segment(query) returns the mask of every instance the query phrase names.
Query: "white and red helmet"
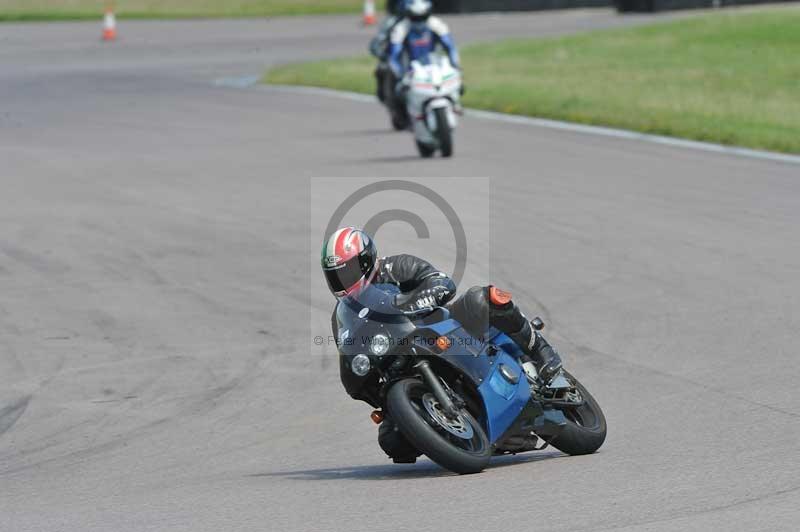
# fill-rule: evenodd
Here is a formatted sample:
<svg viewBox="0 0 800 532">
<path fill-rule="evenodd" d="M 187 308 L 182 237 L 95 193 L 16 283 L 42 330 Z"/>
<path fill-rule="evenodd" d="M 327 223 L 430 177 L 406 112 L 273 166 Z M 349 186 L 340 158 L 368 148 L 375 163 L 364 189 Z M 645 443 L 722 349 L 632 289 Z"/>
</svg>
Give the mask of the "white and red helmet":
<svg viewBox="0 0 800 532">
<path fill-rule="evenodd" d="M 322 250 L 321 265 L 330 290 L 338 298 L 351 295 L 363 288 L 371 281 L 376 271 L 377 258 L 377 250 L 371 238 L 365 232 L 353 227 L 346 227 L 336 230 L 324 244 Z"/>
</svg>

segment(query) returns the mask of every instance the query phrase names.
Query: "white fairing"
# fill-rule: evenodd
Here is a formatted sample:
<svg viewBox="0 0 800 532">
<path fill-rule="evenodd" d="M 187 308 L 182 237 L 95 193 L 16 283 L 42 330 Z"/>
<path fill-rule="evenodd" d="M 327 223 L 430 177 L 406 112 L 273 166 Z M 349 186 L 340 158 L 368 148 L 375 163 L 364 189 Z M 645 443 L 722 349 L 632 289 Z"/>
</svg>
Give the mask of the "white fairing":
<svg viewBox="0 0 800 532">
<path fill-rule="evenodd" d="M 445 56 L 432 55 L 430 65 L 423 65 L 417 61 L 413 62 L 405 80 L 409 87 L 407 98 L 407 108 L 412 121 L 413 132 L 417 140 L 426 144 L 435 145 L 436 141 L 433 133 L 438 127 L 435 110 L 444 107 L 450 129 L 455 128 L 457 124 L 457 112 L 461 111 L 460 97 L 461 81 L 460 72 L 452 66 Z"/>
<path fill-rule="evenodd" d="M 448 121 L 448 125 L 452 130 L 456 125 L 456 116 L 450 101 L 444 98 L 436 98 L 428 103 L 427 109 L 428 111 L 425 116 L 426 125 L 430 131 L 436 131 L 437 126 L 435 109 L 445 108 Z"/>
</svg>

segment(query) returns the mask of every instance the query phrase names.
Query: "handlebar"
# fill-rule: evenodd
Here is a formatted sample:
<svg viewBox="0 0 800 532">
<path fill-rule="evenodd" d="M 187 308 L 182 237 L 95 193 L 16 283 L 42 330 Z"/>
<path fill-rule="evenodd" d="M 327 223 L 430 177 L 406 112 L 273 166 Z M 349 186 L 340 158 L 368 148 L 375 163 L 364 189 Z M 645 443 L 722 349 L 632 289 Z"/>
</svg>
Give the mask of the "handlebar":
<svg viewBox="0 0 800 532">
<path fill-rule="evenodd" d="M 427 313 L 431 313 L 438 309 L 443 308 L 439 306 L 430 306 L 414 310 L 402 311 L 403 314 L 407 316 L 413 316 L 418 314 Z"/>
<path fill-rule="evenodd" d="M 400 310 L 403 314 L 410 317 L 422 314 L 429 314 L 434 312 L 439 309 L 447 310 L 442 305 L 431 305 L 411 310 L 404 310 L 404 306 L 408 305 L 418 298 L 418 292 L 411 292 L 406 294 L 397 294 L 395 297 L 393 302 L 396 309 Z"/>
</svg>

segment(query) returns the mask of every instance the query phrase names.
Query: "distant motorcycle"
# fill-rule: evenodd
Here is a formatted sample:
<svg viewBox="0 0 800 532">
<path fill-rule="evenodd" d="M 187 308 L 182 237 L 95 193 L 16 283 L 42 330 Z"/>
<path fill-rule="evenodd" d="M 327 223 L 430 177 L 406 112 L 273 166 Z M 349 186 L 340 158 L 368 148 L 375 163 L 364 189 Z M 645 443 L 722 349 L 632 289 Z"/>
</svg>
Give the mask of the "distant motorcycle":
<svg viewBox="0 0 800 532">
<path fill-rule="evenodd" d="M 392 285 L 370 285 L 354 298 L 346 298 L 338 304 L 334 317 L 338 340 L 341 381 L 352 398 L 365 401 L 377 409 L 372 414 L 373 421 L 388 425 L 394 451 L 384 449 L 397 463 L 411 463 L 422 453 L 443 467 L 460 474 L 475 473 L 485 469 L 493 455 L 539 450 L 551 445 L 570 455 L 591 454 L 603 444 L 606 434 L 606 421 L 598 403 L 575 377 L 564 370 L 547 383 L 539 377 L 533 364 L 509 337 L 492 327 L 481 339 L 470 336 L 444 307 L 432 307 L 409 312 L 400 310 L 396 301 L 398 289 Z M 539 331 L 545 325 L 537 318 L 530 323 Z"/>
<path fill-rule="evenodd" d="M 460 101 L 462 90 L 462 81 L 460 72 L 452 66 L 447 57 L 432 54 L 427 65 L 417 61 L 412 61 L 409 69 L 402 82 L 406 103 L 407 113 L 411 121 L 411 126 L 419 154 L 423 157 L 431 157 L 438 149 L 444 158 L 453 155 L 453 132 L 457 124 L 457 116 L 463 112 Z"/>
<path fill-rule="evenodd" d="M 401 18 L 395 16 L 389 16 L 381 23 L 378 33 L 371 41 L 369 47 L 370 53 L 379 60 L 374 73 L 376 84 L 376 95 L 381 103 L 385 106 L 389 114 L 392 127 L 396 130 L 401 131 L 409 128 L 410 120 L 402 100 L 398 99 L 395 92 L 396 79 L 393 74 L 387 58 L 388 54 L 389 38 L 390 31 Z"/>
</svg>

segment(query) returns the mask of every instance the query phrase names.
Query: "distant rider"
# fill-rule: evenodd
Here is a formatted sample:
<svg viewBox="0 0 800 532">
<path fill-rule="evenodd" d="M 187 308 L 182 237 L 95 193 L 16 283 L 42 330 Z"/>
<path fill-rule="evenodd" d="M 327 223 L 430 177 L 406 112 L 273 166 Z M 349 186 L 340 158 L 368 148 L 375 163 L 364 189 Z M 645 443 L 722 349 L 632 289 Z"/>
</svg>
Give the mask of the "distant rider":
<svg viewBox="0 0 800 532">
<path fill-rule="evenodd" d="M 390 36 L 393 30 L 398 24 L 404 20 L 405 0 L 387 0 L 387 11 L 388 15 L 380 24 L 377 35 L 370 42 L 369 48 L 372 55 L 379 59 L 379 63 L 375 70 L 374 74 L 376 79 L 376 90 L 378 98 L 381 102 L 385 102 L 386 98 L 385 90 L 385 78 L 391 75 L 391 70 L 388 64 Z M 395 79 L 390 87 L 394 87 Z"/>
<path fill-rule="evenodd" d="M 391 30 L 386 30 L 388 37 L 388 45 L 385 49 L 385 54 L 375 73 L 378 86 L 378 98 L 401 115 L 405 115 L 405 88 L 402 84 L 404 74 L 414 60 L 428 65 L 430 54 L 440 47 L 445 51 L 453 68 L 460 69 L 459 55 L 448 27 L 440 18 L 431 15 L 432 7 L 430 0 L 405 0 L 402 10 L 402 15 L 397 14 L 391 23 Z M 380 51 L 380 33 L 373 42 L 374 47 L 373 54 Z"/>
<path fill-rule="evenodd" d="M 431 16 L 432 8 L 431 0 L 406 0 L 404 12 L 405 18 L 394 27 L 390 35 L 389 52 L 389 64 L 395 76 L 399 81 L 410 63 L 415 60 L 427 65 L 429 56 L 439 45 L 443 48 L 454 68 L 460 69 L 460 65 L 458 52 L 447 25 L 439 17 Z"/>
</svg>

